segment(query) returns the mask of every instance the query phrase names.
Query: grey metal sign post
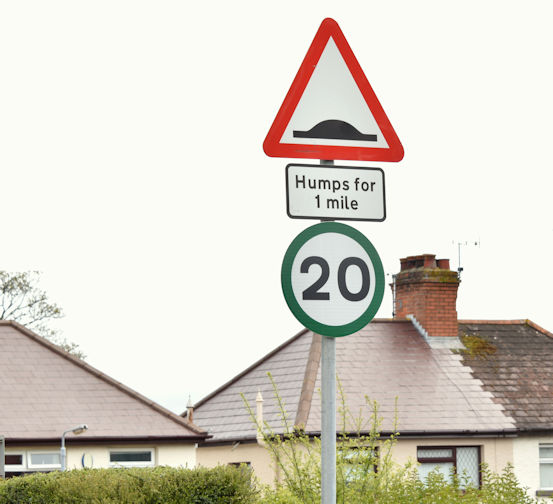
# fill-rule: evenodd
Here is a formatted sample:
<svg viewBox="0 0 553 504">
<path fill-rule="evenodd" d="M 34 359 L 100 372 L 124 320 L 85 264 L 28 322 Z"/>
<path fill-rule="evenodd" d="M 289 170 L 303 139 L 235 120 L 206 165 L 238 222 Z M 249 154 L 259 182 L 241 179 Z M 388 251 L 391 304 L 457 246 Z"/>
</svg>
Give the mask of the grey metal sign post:
<svg viewBox="0 0 553 504">
<path fill-rule="evenodd" d="M 356 229 L 338 222 L 322 222 L 306 229 L 293 240 L 285 254 L 281 271 L 281 279 L 284 296 L 291 311 L 304 326 L 322 336 L 321 363 L 321 395 L 322 399 L 321 424 L 321 504 L 336 504 L 336 343 L 335 338 L 352 334 L 366 326 L 374 316 L 381 304 L 384 291 L 384 273 L 381 261 L 376 250 L 368 239 Z"/>
<path fill-rule="evenodd" d="M 0 436 L 0 478 L 4 479 L 5 477 L 5 440 L 4 436 Z"/>
<path fill-rule="evenodd" d="M 321 420 L 321 500 L 322 504 L 336 504 L 336 350 L 336 339 L 331 337 L 322 336 L 321 357 L 321 399 L 322 403 Z"/>
<path fill-rule="evenodd" d="M 381 304 L 384 288 L 384 273 L 378 254 L 368 239 L 354 228 L 334 222 L 323 222 L 305 230 L 294 239 L 284 257 L 281 273 L 282 288 L 287 304 L 294 315 L 305 327 L 322 336 L 321 378 L 322 408 L 321 442 L 322 446 L 321 488 L 323 504 L 336 504 L 336 383 L 335 338 L 352 334 L 370 322 Z M 399 162 L 404 154 L 402 145 L 336 21 L 328 17 L 322 23 L 263 143 L 263 149 L 268 156 L 312 159 Z M 292 218 L 383 221 L 386 216 L 383 170 L 371 168 L 335 167 L 332 161 L 321 161 L 321 165 L 332 166 L 287 165 L 287 214 Z"/>
<path fill-rule="evenodd" d="M 336 499 L 336 341 L 334 337 L 322 336 L 321 351 L 321 504 L 336 504 Z M 334 166 L 334 162 L 321 160 L 320 165 Z"/>
</svg>

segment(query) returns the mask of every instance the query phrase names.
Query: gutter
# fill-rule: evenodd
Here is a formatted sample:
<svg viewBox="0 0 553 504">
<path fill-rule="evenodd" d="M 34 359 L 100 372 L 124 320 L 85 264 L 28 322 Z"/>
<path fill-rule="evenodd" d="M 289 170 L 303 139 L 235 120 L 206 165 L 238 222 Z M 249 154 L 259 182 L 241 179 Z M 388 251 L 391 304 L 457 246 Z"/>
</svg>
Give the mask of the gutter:
<svg viewBox="0 0 553 504">
<path fill-rule="evenodd" d="M 153 443 L 159 444 L 180 443 L 201 443 L 211 436 L 190 435 L 188 436 L 134 436 L 130 437 L 110 436 L 67 438 L 66 445 L 119 445 Z M 5 438 L 6 445 L 14 446 L 59 445 L 61 436 L 53 438 Z"/>
<path fill-rule="evenodd" d="M 442 430 L 438 431 L 434 430 L 392 431 L 382 431 L 378 436 L 378 440 L 387 439 L 395 435 L 399 440 L 404 439 L 426 438 L 429 439 L 444 439 L 457 437 L 480 438 L 517 438 L 522 431 L 516 428 L 509 428 L 507 429 L 475 430 L 466 429 Z M 249 444 L 257 442 L 256 437 L 252 436 L 227 438 L 221 439 L 211 439 L 201 442 L 198 446 L 203 447 L 221 446 L 239 443 Z M 347 434 L 348 437 L 370 436 L 371 431 L 363 431 Z M 316 438 L 321 436 L 320 431 L 311 431 L 303 433 L 310 438 Z M 338 440 L 344 434 L 337 432 L 336 436 Z M 284 438 L 283 433 L 274 433 L 282 438 Z M 548 431 L 553 433 L 553 428 Z"/>
</svg>

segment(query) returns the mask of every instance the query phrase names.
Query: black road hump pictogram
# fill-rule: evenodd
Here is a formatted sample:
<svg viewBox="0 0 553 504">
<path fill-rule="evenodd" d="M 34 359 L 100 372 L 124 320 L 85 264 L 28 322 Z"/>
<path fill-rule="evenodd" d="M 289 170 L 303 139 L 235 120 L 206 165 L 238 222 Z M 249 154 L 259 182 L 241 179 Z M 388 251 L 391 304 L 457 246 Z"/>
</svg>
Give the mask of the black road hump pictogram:
<svg viewBox="0 0 553 504">
<path fill-rule="evenodd" d="M 364 134 L 360 132 L 353 126 L 345 121 L 337 120 L 326 120 L 319 123 L 309 130 L 307 131 L 303 131 L 293 130 L 293 136 L 297 138 L 303 138 L 334 139 L 360 141 L 368 141 L 377 142 L 377 135 L 373 134 Z"/>
</svg>

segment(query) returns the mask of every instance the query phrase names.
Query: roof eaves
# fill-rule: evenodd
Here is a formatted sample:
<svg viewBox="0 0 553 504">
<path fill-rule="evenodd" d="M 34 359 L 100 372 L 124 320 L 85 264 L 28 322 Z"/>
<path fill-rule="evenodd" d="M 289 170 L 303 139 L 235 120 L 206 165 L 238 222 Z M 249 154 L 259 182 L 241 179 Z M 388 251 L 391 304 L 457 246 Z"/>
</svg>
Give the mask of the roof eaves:
<svg viewBox="0 0 553 504">
<path fill-rule="evenodd" d="M 410 438 L 442 438 L 465 437 L 514 437 L 521 431 L 517 428 L 506 428 L 504 429 L 461 429 L 439 430 L 384 431 L 379 432 L 379 438 L 386 438 L 393 436 L 399 439 Z M 371 431 L 349 432 L 345 436 L 367 436 L 371 435 Z M 310 437 L 318 437 L 321 435 L 320 431 L 311 431 L 304 433 Z M 337 433 L 337 436 L 343 435 L 343 433 Z"/>
<path fill-rule="evenodd" d="M 125 444 L 148 443 L 154 443 L 158 444 L 186 442 L 188 444 L 192 441 L 198 443 L 203 442 L 212 436 L 196 435 L 171 435 L 169 436 L 108 436 L 86 437 L 67 438 L 64 442 L 68 445 L 87 445 L 110 444 Z M 5 438 L 5 443 L 14 446 L 60 445 L 60 436 L 53 437 L 20 438 L 22 437 Z"/>
<path fill-rule="evenodd" d="M 255 436 L 238 436 L 230 438 L 214 438 L 205 440 L 200 442 L 199 445 L 200 447 L 205 446 L 205 447 L 224 446 L 239 444 L 249 444 L 258 443 L 258 438 L 254 435 Z"/>
<path fill-rule="evenodd" d="M 81 368 L 136 400 L 144 404 L 154 410 L 158 413 L 168 418 L 177 424 L 190 430 L 199 436 L 207 437 L 208 434 L 204 430 L 187 420 L 165 408 L 102 372 L 66 351 L 20 324 L 14 321 L 10 321 L 0 320 L 0 325 L 13 327 L 20 332 L 31 339 Z"/>
<path fill-rule="evenodd" d="M 553 432 L 553 428 L 549 427 L 520 427 L 519 430 L 521 434 L 540 434 L 542 435 L 547 434 L 551 435 Z"/>
<path fill-rule="evenodd" d="M 378 437 L 384 439 L 394 436 L 400 439 L 430 438 L 435 439 L 444 439 L 458 437 L 469 437 L 474 438 L 493 437 L 497 438 L 510 437 L 516 437 L 518 434 L 523 433 L 523 429 L 513 428 L 498 429 L 460 429 L 438 430 L 425 430 L 383 431 L 379 432 Z M 227 445 L 239 443 L 252 443 L 257 442 L 256 437 L 251 435 L 246 435 L 227 438 L 219 438 L 215 437 L 201 442 L 200 446 L 212 446 Z M 372 434 L 369 430 L 360 432 L 348 432 L 345 436 L 368 436 Z M 320 437 L 321 431 L 307 431 L 302 433 L 311 438 L 316 437 Z M 552 432 L 553 430 L 527 429 L 536 432 Z M 343 436 L 343 433 L 337 433 L 337 437 Z M 284 436 L 279 434 L 281 438 Z"/>
</svg>

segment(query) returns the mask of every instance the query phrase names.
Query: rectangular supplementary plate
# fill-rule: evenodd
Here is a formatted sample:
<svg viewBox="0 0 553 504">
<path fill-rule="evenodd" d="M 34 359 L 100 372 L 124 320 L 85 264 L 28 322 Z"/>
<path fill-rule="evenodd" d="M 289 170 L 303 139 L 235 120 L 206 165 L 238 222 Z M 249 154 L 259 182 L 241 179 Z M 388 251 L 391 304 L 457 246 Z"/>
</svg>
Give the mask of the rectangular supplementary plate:
<svg viewBox="0 0 553 504">
<path fill-rule="evenodd" d="M 379 168 L 365 168 L 347 166 L 294 164 L 288 164 L 286 170 L 287 213 L 290 218 L 333 220 L 384 221 L 386 217 L 384 171 Z"/>
</svg>

